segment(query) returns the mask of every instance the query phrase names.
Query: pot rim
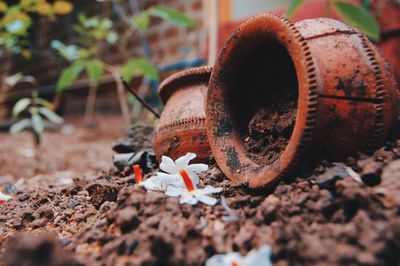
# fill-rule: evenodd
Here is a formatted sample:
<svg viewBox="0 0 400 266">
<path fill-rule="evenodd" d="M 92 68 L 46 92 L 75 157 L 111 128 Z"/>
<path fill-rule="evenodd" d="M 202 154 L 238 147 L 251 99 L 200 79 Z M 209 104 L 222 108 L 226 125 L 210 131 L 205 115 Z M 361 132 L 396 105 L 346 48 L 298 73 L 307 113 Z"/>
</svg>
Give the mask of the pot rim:
<svg viewBox="0 0 400 266">
<path fill-rule="evenodd" d="M 209 87 L 206 97 L 206 118 L 207 132 L 212 152 L 220 168 L 233 182 L 246 183 L 253 188 L 274 184 L 296 167 L 300 158 L 308 147 L 312 138 L 316 115 L 318 94 L 322 90 L 316 65 L 307 42 L 293 23 L 281 16 L 269 13 L 265 13 L 253 17 L 240 25 L 227 41 L 218 57 L 211 76 Z M 278 42 L 285 47 L 294 64 L 298 82 L 298 100 L 295 125 L 290 140 L 278 159 L 270 164 L 256 163 L 248 157 L 240 135 L 234 129 L 231 113 L 219 102 L 213 102 L 209 99 L 217 99 L 223 101 L 224 95 L 223 80 L 225 75 L 220 75 L 223 71 L 225 63 L 229 61 L 230 54 L 240 49 L 240 38 L 247 39 L 255 34 L 260 35 Z M 229 123 L 222 126 L 221 121 Z M 224 137 L 220 137 L 223 131 Z"/>
<path fill-rule="evenodd" d="M 161 82 L 160 86 L 159 84 L 158 94 L 162 101 L 164 106 L 168 100 L 173 93 L 176 89 L 181 88 L 183 83 L 190 82 L 195 84 L 198 83 L 208 83 L 211 75 L 212 70 L 212 66 L 204 66 L 192 68 L 178 72 L 170 76 Z"/>
</svg>

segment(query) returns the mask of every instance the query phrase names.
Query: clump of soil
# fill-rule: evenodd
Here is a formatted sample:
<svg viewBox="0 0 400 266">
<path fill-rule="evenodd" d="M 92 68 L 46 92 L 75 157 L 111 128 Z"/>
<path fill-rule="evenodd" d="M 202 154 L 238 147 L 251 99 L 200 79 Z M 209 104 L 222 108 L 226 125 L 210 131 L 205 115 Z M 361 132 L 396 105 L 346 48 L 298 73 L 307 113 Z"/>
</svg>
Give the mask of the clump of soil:
<svg viewBox="0 0 400 266">
<path fill-rule="evenodd" d="M 36 266 L 41 265 L 64 266 L 78 266 L 79 264 L 72 258 L 71 254 L 65 254 L 65 250 L 63 249 L 62 242 L 57 239 L 56 235 L 44 233 L 39 236 L 33 236 L 27 233 L 22 233 L 10 239 L 7 255 L 4 256 L 4 263 L 9 266 Z"/>
<path fill-rule="evenodd" d="M 248 150 L 248 154 L 251 159 L 258 163 L 269 164 L 273 163 L 281 154 L 287 145 L 291 136 L 295 123 L 297 107 L 296 109 L 297 101 L 290 98 L 285 98 L 273 104 L 271 104 L 263 108 L 253 116 L 249 123 L 248 132 L 244 137 L 245 148 Z"/>
<path fill-rule="evenodd" d="M 112 148 L 115 152 L 120 153 L 127 153 L 136 152 L 142 150 L 149 151 L 153 151 L 152 143 L 153 141 L 154 127 L 145 125 L 137 125 L 130 128 L 127 132 L 125 137 L 117 140 L 112 144 Z"/>
</svg>

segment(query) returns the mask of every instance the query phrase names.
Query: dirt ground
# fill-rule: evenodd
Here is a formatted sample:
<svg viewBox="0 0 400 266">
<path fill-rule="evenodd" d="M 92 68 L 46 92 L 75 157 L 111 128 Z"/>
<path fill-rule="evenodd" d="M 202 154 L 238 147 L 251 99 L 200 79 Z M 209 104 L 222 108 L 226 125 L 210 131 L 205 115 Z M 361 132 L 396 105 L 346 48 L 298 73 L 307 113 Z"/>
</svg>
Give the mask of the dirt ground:
<svg viewBox="0 0 400 266">
<path fill-rule="evenodd" d="M 92 176 L 77 175 L 73 184 L 54 187 L 43 187 L 39 189 L 27 187 L 15 192 L 12 200 L 0 205 L 0 257 L 5 265 L 202 265 L 213 254 L 237 251 L 243 254 L 264 244 L 271 245 L 273 265 L 399 265 L 400 257 L 400 136 L 371 155 L 359 154 L 337 163 L 322 161 L 316 164 L 314 169 L 299 172 L 272 190 L 255 193 L 243 187 L 236 187 L 231 184 L 215 164 L 211 164 L 209 170 L 201 175 L 201 186 L 207 184 L 223 187 L 223 191 L 216 206 L 196 205 L 180 205 L 177 198 L 168 197 L 159 192 L 147 192 L 133 183 L 132 170 L 126 169 L 117 174 L 110 171 Z M 110 149 L 98 156 L 111 165 L 111 151 L 107 138 L 103 138 L 104 149 Z M 221 196 L 225 197 L 227 205 L 234 211 L 230 213 L 221 203 Z M 91 134 L 92 141 L 97 140 L 97 136 Z M 86 158 L 87 166 L 93 160 Z"/>
<path fill-rule="evenodd" d="M 29 178 L 39 175 L 45 175 L 56 178 L 58 177 L 71 178 L 78 176 L 92 175 L 102 170 L 108 170 L 111 165 L 111 160 L 113 153 L 111 149 L 111 143 L 124 134 L 124 127 L 123 122 L 120 116 L 100 116 L 95 119 L 97 126 L 90 129 L 85 128 L 81 117 L 67 117 L 64 126 L 61 131 L 45 132 L 39 153 L 41 158 L 39 162 L 35 160 L 34 155 L 35 152 L 31 135 L 28 131 L 15 135 L 8 134 L 7 132 L 0 132 L 0 184 L 14 180 L 14 182 L 20 178 Z"/>
</svg>

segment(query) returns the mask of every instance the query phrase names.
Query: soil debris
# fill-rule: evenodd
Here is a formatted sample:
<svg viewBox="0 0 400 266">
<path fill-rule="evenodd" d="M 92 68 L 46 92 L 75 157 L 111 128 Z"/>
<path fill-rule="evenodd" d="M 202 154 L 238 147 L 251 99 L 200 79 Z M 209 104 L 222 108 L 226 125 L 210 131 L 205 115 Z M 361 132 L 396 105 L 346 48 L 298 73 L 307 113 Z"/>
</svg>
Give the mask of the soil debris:
<svg viewBox="0 0 400 266">
<path fill-rule="evenodd" d="M 41 235 L 35 236 L 26 233 L 24 234 L 20 234 L 10 239 L 8 247 L 6 252 L 6 256 L 3 257 L 5 265 L 10 266 L 46 266 L 50 265 L 55 266 L 77 266 L 79 265 L 72 257 L 70 253 L 66 253 L 62 246 L 62 245 L 55 235 L 43 233 Z"/>
<path fill-rule="evenodd" d="M 115 175 L 108 174 L 74 178 L 74 183 L 60 187 L 24 188 L 16 191 L 12 200 L 0 205 L 0 257 L 4 259 L 6 265 L 41 265 L 36 260 L 44 242 L 52 250 L 41 257 L 50 265 L 137 265 L 203 265 L 208 258 L 218 253 L 237 252 L 243 255 L 266 244 L 272 248 L 272 261 L 274 265 L 398 265 L 400 261 L 400 178 L 400 141 L 395 141 L 378 150 L 373 155 L 360 154 L 337 163 L 324 161 L 318 164 L 311 173 L 302 176 L 294 175 L 291 182 L 282 182 L 273 190 L 265 193 L 253 192 L 244 187 L 231 184 L 216 165 L 211 165 L 208 170 L 200 175 L 201 180 L 199 186 L 209 185 L 222 187 L 226 205 L 222 205 L 220 199 L 216 206 L 201 205 L 180 205 L 177 199 L 158 192 L 148 192 L 129 181 L 132 177 L 123 170 Z M 350 167 L 361 176 L 372 169 L 381 181 L 374 184 L 356 181 L 345 172 Z M 35 240 L 50 231 L 60 240 Z M 23 232 L 29 240 L 17 240 L 13 236 Z M 234 222 L 223 220 L 233 212 L 237 218 Z M 23 201 L 17 200 L 27 194 Z"/>
<path fill-rule="evenodd" d="M 117 199 L 117 194 L 119 190 L 117 186 L 109 182 L 103 181 L 99 181 L 95 183 L 88 186 L 87 190 L 90 196 L 90 201 L 94 206 L 97 210 L 104 202 L 108 201 L 112 201 L 115 202 Z"/>
<path fill-rule="evenodd" d="M 295 100 L 283 98 L 285 99 L 263 108 L 250 120 L 247 134 L 245 134 L 244 140 L 245 146 L 248 151 L 250 156 L 255 162 L 267 164 L 273 163 L 282 153 L 288 143 L 294 128 L 297 110 L 296 105 L 297 105 Z"/>
<path fill-rule="evenodd" d="M 115 152 L 120 153 L 127 153 L 136 152 L 142 150 L 152 152 L 153 150 L 152 143 L 154 128 L 150 126 L 144 125 L 137 125 L 127 130 L 126 136 L 116 141 L 112 144 L 112 148 Z"/>
</svg>

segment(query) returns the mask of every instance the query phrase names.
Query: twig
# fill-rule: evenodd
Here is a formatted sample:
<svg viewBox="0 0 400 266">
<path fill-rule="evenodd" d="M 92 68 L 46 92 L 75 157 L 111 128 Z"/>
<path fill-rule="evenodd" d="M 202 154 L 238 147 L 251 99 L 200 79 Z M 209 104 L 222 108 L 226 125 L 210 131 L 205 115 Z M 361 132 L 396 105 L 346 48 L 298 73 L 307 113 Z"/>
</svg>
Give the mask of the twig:
<svg viewBox="0 0 400 266">
<path fill-rule="evenodd" d="M 126 81 L 122 79 L 122 76 L 121 79 L 125 87 L 140 103 L 147 109 L 152 113 L 153 113 L 156 118 L 160 118 L 160 114 L 157 112 L 144 100 L 132 89 Z"/>
</svg>

